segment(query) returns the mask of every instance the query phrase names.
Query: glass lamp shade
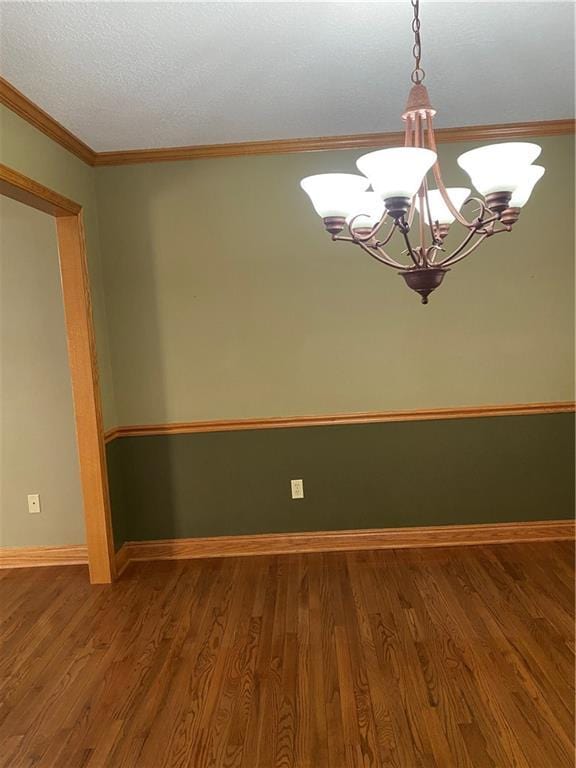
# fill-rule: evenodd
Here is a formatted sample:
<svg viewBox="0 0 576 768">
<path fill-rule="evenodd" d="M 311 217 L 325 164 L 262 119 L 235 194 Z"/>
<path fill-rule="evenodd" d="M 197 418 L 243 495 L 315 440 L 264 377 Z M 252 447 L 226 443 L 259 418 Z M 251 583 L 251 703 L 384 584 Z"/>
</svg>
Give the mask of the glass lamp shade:
<svg viewBox="0 0 576 768">
<path fill-rule="evenodd" d="M 521 182 L 513 192 L 509 205 L 510 208 L 520 208 L 524 206 L 530 197 L 533 190 L 537 182 L 543 175 L 545 171 L 544 167 L 536 165 L 530 166 L 524 170 L 524 176 Z"/>
<path fill-rule="evenodd" d="M 347 217 L 354 208 L 354 202 L 362 192 L 366 190 L 370 183 L 368 179 L 362 176 L 351 174 L 331 173 L 311 176 L 302 179 L 300 183 L 301 188 L 307 193 L 316 211 L 321 218 L 334 217 Z"/>
<path fill-rule="evenodd" d="M 372 228 L 384 217 L 385 207 L 383 201 L 375 192 L 366 192 L 358 196 L 354 203 L 354 208 L 347 217 L 347 223 L 352 225 L 353 229 L 364 228 Z"/>
<path fill-rule="evenodd" d="M 428 190 L 428 201 L 432 223 L 447 224 L 452 224 L 455 218 L 442 197 L 440 190 Z M 459 210 L 465 201 L 470 195 L 470 189 L 464 188 L 447 188 L 447 192 L 450 199 L 455 208 Z M 423 202 L 423 211 L 420 211 L 420 198 L 416 197 L 416 206 L 419 214 L 424 216 L 425 223 L 429 224 L 428 211 L 425 200 Z"/>
<path fill-rule="evenodd" d="M 425 175 L 435 162 L 437 157 L 436 153 L 428 149 L 412 147 L 402 147 L 379 150 L 362 156 L 356 162 L 358 169 L 368 177 L 375 192 L 384 200 L 393 197 L 406 197 L 411 198 L 419 188 Z"/>
<path fill-rule="evenodd" d="M 525 169 L 537 158 L 541 151 L 541 147 L 537 144 L 525 142 L 507 142 L 480 147 L 462 154 L 457 161 L 459 166 L 468 173 L 475 188 L 484 196 L 497 192 L 512 192 L 521 182 Z"/>
</svg>

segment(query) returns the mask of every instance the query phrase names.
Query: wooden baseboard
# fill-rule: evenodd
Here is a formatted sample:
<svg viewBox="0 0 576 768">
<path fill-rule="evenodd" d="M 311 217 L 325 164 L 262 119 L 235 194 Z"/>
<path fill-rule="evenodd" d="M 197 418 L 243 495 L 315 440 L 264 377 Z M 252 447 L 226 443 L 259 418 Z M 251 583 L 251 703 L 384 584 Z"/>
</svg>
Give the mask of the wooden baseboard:
<svg viewBox="0 0 576 768">
<path fill-rule="evenodd" d="M 219 557 L 293 554 L 302 553 L 383 549 L 461 546 L 502 543 L 572 540 L 575 535 L 575 522 L 568 520 L 535 522 L 437 526 L 277 534 L 267 534 L 162 540 L 125 543 L 116 554 L 116 569 L 119 576 L 131 562 L 161 560 L 193 559 Z M 84 544 L 56 547 L 0 547 L 0 569 L 59 565 L 88 564 L 87 548 Z"/>
<path fill-rule="evenodd" d="M 117 571 L 123 570 L 129 562 L 141 561 L 260 555 L 278 555 L 282 554 L 380 549 L 438 547 L 503 543 L 572 540 L 575 534 L 575 522 L 568 520 L 534 522 L 438 526 L 340 531 L 212 537 L 133 542 L 127 542 L 117 554 Z"/>
<path fill-rule="evenodd" d="M 0 547 L 0 569 L 44 566 L 88 564 L 87 545 L 69 545 L 67 546 L 39 547 Z"/>
<path fill-rule="evenodd" d="M 130 560 L 129 548 L 127 544 L 123 544 L 119 550 L 115 554 L 116 576 L 120 576 L 121 574 L 129 564 Z"/>
</svg>

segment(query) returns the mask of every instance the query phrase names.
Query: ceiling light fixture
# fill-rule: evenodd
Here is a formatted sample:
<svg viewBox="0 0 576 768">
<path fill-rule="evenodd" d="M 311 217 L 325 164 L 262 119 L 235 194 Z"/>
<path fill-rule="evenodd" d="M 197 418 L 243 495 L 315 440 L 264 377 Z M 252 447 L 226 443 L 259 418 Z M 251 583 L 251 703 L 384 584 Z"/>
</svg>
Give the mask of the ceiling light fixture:
<svg viewBox="0 0 576 768">
<path fill-rule="evenodd" d="M 415 65 L 411 75 L 412 85 L 403 119 L 405 123 L 405 147 L 384 149 L 368 153 L 357 160 L 357 167 L 364 175 L 335 173 L 311 176 L 301 180 L 301 187 L 307 193 L 333 240 L 353 243 L 380 262 L 399 271 L 409 287 L 420 294 L 422 303 L 427 305 L 429 294 L 442 283 L 447 271 L 470 254 L 489 237 L 512 229 L 544 168 L 532 164 L 542 150 L 534 143 L 511 142 L 488 145 L 463 153 L 457 163 L 470 177 L 472 183 L 482 197 L 471 196 L 468 187 L 445 187 L 438 161 L 433 125 L 434 110 L 423 82 L 425 73 L 421 66 L 419 0 L 411 0 L 414 14 L 412 24 L 415 39 L 413 50 Z M 449 255 L 445 255 L 444 242 L 451 225 L 456 221 L 467 230 L 464 239 Z M 404 264 L 388 255 L 384 249 L 396 232 L 401 236 L 410 263 Z M 477 204 L 470 221 L 460 211 L 467 204 Z M 416 211 L 419 219 L 418 235 L 419 245 L 415 245 L 412 225 Z M 432 170 L 437 189 L 429 189 L 427 177 Z M 380 234 L 387 221 L 390 225 L 385 233 Z"/>
</svg>

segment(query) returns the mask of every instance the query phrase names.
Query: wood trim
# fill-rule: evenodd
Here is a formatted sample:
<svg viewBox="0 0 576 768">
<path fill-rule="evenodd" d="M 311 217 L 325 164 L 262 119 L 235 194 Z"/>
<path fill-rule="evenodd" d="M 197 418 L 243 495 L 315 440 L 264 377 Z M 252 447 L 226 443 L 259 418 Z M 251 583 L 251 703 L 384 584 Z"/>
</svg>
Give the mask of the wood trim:
<svg viewBox="0 0 576 768">
<path fill-rule="evenodd" d="M 118 577 L 122 574 L 125 569 L 129 564 L 130 560 L 128 546 L 124 543 L 119 550 L 115 553 L 115 557 L 116 575 Z"/>
<path fill-rule="evenodd" d="M 88 564 L 88 553 L 86 545 L 69 545 L 65 546 L 17 547 L 0 547 L 0 569 L 44 566 Z"/>
<path fill-rule="evenodd" d="M 56 218 L 69 357 L 75 411 L 78 448 L 80 459 L 80 471 L 85 507 L 86 536 L 89 555 L 90 574 L 92 583 L 110 583 L 114 577 L 114 550 L 101 410 L 99 381 L 92 315 L 82 213 L 77 216 Z"/>
<path fill-rule="evenodd" d="M 0 76 L 0 102 L 40 131 L 88 164 L 95 165 L 96 153 L 86 144 L 68 130 L 46 112 L 28 98 L 6 80 Z"/>
<path fill-rule="evenodd" d="M 381 148 L 402 145 L 404 141 L 404 132 L 396 132 L 260 141 L 179 147 L 101 152 L 95 155 L 95 166 L 125 165 L 130 164 L 187 160 L 207 158 L 262 155 L 346 149 L 367 149 L 376 147 Z M 441 143 L 469 141 L 486 141 L 519 139 L 570 134 L 575 132 L 575 120 L 558 120 L 503 124 L 483 125 L 435 129 L 436 140 Z"/>
<path fill-rule="evenodd" d="M 78 450 L 83 496 L 90 578 L 92 583 L 108 583 L 114 579 L 115 568 L 105 456 L 96 352 L 95 348 L 82 212 L 80 206 L 6 166 L 0 166 L 0 193 L 55 216 L 67 339 L 74 405 Z"/>
<path fill-rule="evenodd" d="M 230 536 L 134 542 L 126 542 L 115 556 L 117 572 L 119 576 L 131 562 L 158 560 L 194 559 L 216 557 L 274 555 L 297 553 L 406 548 L 419 548 L 565 540 L 573 540 L 575 533 L 574 520 L 536 522 L 440 526 L 278 534 L 262 534 L 250 536 Z M 0 547 L 0 569 L 73 564 L 87 564 L 89 552 L 84 544 L 58 547 Z"/>
<path fill-rule="evenodd" d="M 416 527 L 280 534 L 268 534 L 130 542 L 125 544 L 128 562 L 259 555 L 275 555 L 295 553 L 346 551 L 404 548 L 418 548 L 474 545 L 504 543 L 570 540 L 574 539 L 574 520 L 553 521 Z"/>
<path fill-rule="evenodd" d="M 481 406 L 435 409 L 405 410 L 348 414 L 337 414 L 318 416 L 288 417 L 276 417 L 265 419 L 253 419 L 222 421 L 199 421 L 199 422 L 122 426 L 108 430 L 105 434 L 106 443 L 121 437 L 230 431 L 253 430 L 315 426 L 362 424 L 390 422 L 453 419 L 537 414 L 563 413 L 576 411 L 576 402 L 537 403 Z"/>
<path fill-rule="evenodd" d="M 0 164 L 0 194 L 4 195 L 43 212 L 56 217 L 76 215 L 82 210 L 80 205 L 16 171 L 3 164 Z"/>
<path fill-rule="evenodd" d="M 382 148 L 404 144 L 404 131 L 393 132 L 285 139 L 146 149 L 131 149 L 116 151 L 96 152 L 8 82 L 0 76 L 0 102 L 43 133 L 91 166 L 110 166 L 156 162 L 177 161 L 207 158 L 263 155 L 345 149 Z M 467 126 L 452 128 L 435 128 L 437 142 L 487 141 L 519 139 L 570 134 L 575 132 L 576 122 L 572 119 Z"/>
</svg>

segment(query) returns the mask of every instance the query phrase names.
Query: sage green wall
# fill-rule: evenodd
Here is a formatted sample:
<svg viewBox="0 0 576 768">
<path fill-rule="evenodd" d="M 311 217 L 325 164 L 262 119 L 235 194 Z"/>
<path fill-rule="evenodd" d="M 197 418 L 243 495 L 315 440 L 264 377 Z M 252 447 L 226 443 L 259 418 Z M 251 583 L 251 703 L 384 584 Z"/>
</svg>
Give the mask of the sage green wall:
<svg viewBox="0 0 576 768">
<path fill-rule="evenodd" d="M 72 395 L 68 361 L 55 225 L 52 217 L 4 197 L 0 198 L 0 546 L 30 546 L 75 544 L 84 542 L 84 521 L 75 435 Z M 41 514 L 28 514 L 27 497 L 28 493 L 39 493 L 41 497 Z"/>
<path fill-rule="evenodd" d="M 574 260 L 573 137 L 538 138 L 546 171 L 513 234 L 494 237 L 470 259 L 453 269 L 425 308 L 394 271 L 377 264 L 355 248 L 330 242 L 297 182 L 305 175 L 333 170 L 353 171 L 358 151 L 307 153 L 280 156 L 214 159 L 96 169 L 105 287 L 107 295 L 118 422 L 128 424 L 526 402 L 572 400 L 574 395 Z M 475 144 L 442 145 L 441 156 L 449 184 L 462 184 L 466 177 L 456 166 L 456 157 Z"/>
<path fill-rule="evenodd" d="M 95 170 L 43 134 L 4 106 L 0 105 L 0 162 L 22 173 L 82 205 L 86 232 L 88 262 L 90 278 L 95 330 L 103 405 L 103 417 L 106 428 L 115 425 L 116 421 L 112 375 L 108 343 L 108 331 L 100 256 L 99 227 L 95 188 Z"/>
<path fill-rule="evenodd" d="M 134 437 L 115 440 L 109 447 L 116 546 L 124 541 L 280 532 L 521 521 L 570 518 L 574 515 L 574 415 L 557 414 L 469 419 Z M 290 498 L 290 478 L 304 478 L 305 499 L 295 501 Z"/>
<path fill-rule="evenodd" d="M 333 170 L 354 171 L 355 151 L 222 159 L 91 169 L 6 109 L 1 111 L 0 161 L 84 204 L 106 425 L 240 418 L 504 403 L 570 400 L 574 398 L 574 256 L 573 137 L 540 138 L 547 172 L 513 234 L 496 238 L 452 272 L 425 308 L 396 275 L 349 247 L 331 244 L 297 183 L 304 175 Z M 560 415 L 217 434 L 119 439 L 108 446 L 116 546 L 126 539 L 232 533 L 570 517 L 573 512 L 573 418 Z M 455 159 L 474 144 L 457 144 L 440 148 L 448 184 L 463 184 Z M 304 477 L 306 498 L 302 503 L 289 500 L 290 478 Z M 408 456 L 427 456 L 414 482 Z"/>
</svg>

